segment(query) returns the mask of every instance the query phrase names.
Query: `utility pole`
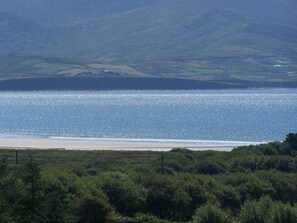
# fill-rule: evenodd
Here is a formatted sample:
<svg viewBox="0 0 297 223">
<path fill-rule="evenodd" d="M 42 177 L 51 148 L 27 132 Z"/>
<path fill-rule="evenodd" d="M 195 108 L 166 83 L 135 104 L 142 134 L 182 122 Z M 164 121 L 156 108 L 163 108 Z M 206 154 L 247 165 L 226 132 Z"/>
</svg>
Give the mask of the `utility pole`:
<svg viewBox="0 0 297 223">
<path fill-rule="evenodd" d="M 162 152 L 161 157 L 161 172 L 163 176 L 164 173 L 164 155 Z"/>
<path fill-rule="evenodd" d="M 15 163 L 17 169 L 18 161 L 18 150 L 14 151 L 16 152 L 15 155 Z"/>
</svg>

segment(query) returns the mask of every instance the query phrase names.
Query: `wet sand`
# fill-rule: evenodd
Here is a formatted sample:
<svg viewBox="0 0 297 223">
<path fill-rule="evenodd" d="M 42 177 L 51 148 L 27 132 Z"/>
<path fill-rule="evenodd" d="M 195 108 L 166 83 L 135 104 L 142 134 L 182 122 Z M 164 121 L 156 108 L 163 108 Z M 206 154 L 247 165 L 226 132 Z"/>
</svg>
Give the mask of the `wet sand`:
<svg viewBox="0 0 297 223">
<path fill-rule="evenodd" d="M 174 148 L 186 148 L 199 151 L 205 150 L 226 151 L 231 151 L 233 148 L 246 145 L 250 145 L 259 144 L 259 142 L 247 142 L 225 141 L 193 141 L 187 140 L 183 141 L 177 140 L 158 140 L 118 139 L 105 139 L 71 138 L 0 138 L 0 148 L 13 149 L 54 149 L 77 150 L 134 150 L 143 151 L 147 150 L 156 151 L 162 150 L 163 151 L 168 151 Z"/>
</svg>

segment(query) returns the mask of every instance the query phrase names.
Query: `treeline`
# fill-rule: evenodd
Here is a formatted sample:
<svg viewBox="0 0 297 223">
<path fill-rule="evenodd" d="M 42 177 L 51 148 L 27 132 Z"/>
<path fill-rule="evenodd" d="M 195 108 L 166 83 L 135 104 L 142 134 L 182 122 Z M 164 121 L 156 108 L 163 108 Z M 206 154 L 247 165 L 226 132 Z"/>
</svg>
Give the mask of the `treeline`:
<svg viewBox="0 0 297 223">
<path fill-rule="evenodd" d="M 231 152 L 195 152 L 184 149 L 174 149 L 170 152 L 163 154 L 159 153 L 158 158 L 150 153 L 139 162 L 125 157 L 109 160 L 103 158 L 85 164 L 83 155 L 80 162 L 75 163 L 76 167 L 68 170 L 57 171 L 35 159 L 35 152 L 31 151 L 27 153 L 28 158 L 25 162 L 16 166 L 9 158 L 4 156 L 0 163 L 0 222 L 45 223 L 105 223 L 159 223 L 180 222 L 203 223 L 284 223 L 297 222 L 297 134 L 289 134 L 284 142 L 276 142 L 255 146 L 242 147 L 235 149 Z M 51 159 L 51 154 L 58 152 L 47 152 L 47 160 Z M 65 151 L 58 151 L 63 157 Z"/>
</svg>

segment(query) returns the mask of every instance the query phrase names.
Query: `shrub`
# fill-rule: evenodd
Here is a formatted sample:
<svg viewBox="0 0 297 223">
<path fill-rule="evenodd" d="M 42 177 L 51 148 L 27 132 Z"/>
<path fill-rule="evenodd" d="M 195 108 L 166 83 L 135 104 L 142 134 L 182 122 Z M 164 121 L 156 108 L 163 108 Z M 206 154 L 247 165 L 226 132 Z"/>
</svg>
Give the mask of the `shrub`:
<svg viewBox="0 0 297 223">
<path fill-rule="evenodd" d="M 240 215 L 240 219 L 242 223 L 267 223 L 271 221 L 271 215 L 270 215 L 274 206 L 274 205 L 271 199 L 267 197 L 263 198 L 262 198 L 258 201 L 249 201 L 245 202 L 243 206 Z"/>
<path fill-rule="evenodd" d="M 239 193 L 241 197 L 241 201 L 243 202 L 249 199 L 260 199 L 261 197 L 269 195 L 270 197 L 274 197 L 275 191 L 270 182 L 265 181 L 252 174 L 237 173 L 235 174 L 231 174 L 227 176 L 224 176 L 224 178 L 221 178 L 223 184 L 224 184 L 228 185 L 232 187 Z"/>
<path fill-rule="evenodd" d="M 297 221 L 297 209 L 293 207 L 288 204 L 284 204 L 277 202 L 273 202 L 270 198 L 266 197 L 262 198 L 258 201 L 249 201 L 244 204 L 241 211 L 240 216 L 240 221 L 243 223 L 296 223 Z"/>
<path fill-rule="evenodd" d="M 226 170 L 223 166 L 216 162 L 210 161 L 204 161 L 197 163 L 195 170 L 196 173 L 203 174 L 212 175 L 224 173 L 226 172 Z"/>
<path fill-rule="evenodd" d="M 195 214 L 193 219 L 193 223 L 231 223 L 231 217 L 225 212 L 224 212 L 217 207 L 209 204 L 207 205 L 202 207 L 198 209 L 197 210 Z"/>
<path fill-rule="evenodd" d="M 293 174 L 283 173 L 278 171 L 272 170 L 274 171 L 263 171 L 255 173 L 260 177 L 260 178 L 270 182 L 275 190 L 276 191 L 274 196 L 272 197 L 275 199 L 279 201 L 292 203 L 296 203 L 297 201 L 297 196 L 296 198 L 297 190 L 297 174 Z"/>
<path fill-rule="evenodd" d="M 294 151 L 296 152 L 297 150 L 297 134 L 291 133 L 287 135 L 286 138 L 285 143 L 289 144 L 290 148 Z"/>
<path fill-rule="evenodd" d="M 191 198 L 187 192 L 182 184 L 173 177 L 164 176 L 156 177 L 147 179 L 144 184 L 148 191 L 147 206 L 147 211 L 150 213 L 159 217 L 177 221 L 187 220 L 187 215 L 189 207 L 191 203 Z"/>
<path fill-rule="evenodd" d="M 183 171 L 184 167 L 182 164 L 176 161 L 172 161 L 170 162 L 169 162 L 167 166 L 173 170 L 178 172 Z"/>
<path fill-rule="evenodd" d="M 193 153 L 193 151 L 186 148 L 174 148 L 170 150 L 170 152 L 181 153 Z"/>
<path fill-rule="evenodd" d="M 166 220 L 162 220 L 154 216 L 148 215 L 138 215 L 133 218 L 124 218 L 123 223 L 168 223 L 170 222 Z"/>
<path fill-rule="evenodd" d="M 102 182 L 100 182 L 102 190 L 106 194 L 109 199 L 110 203 L 114 206 L 119 213 L 126 215 L 131 216 L 136 213 L 144 210 L 146 203 L 146 196 L 147 198 L 146 190 L 140 185 L 135 183 L 126 175 L 119 173 L 112 173 L 110 174 L 106 174 L 101 178 Z"/>
<path fill-rule="evenodd" d="M 293 207 L 289 206 L 291 205 L 285 204 L 277 203 L 275 208 L 272 214 L 272 223 L 296 223 L 297 221 L 297 209 Z"/>
<path fill-rule="evenodd" d="M 103 200 L 102 199 L 89 196 L 88 196 L 81 198 L 78 208 L 78 223 L 86 223 L 111 222 L 112 208 Z"/>
</svg>

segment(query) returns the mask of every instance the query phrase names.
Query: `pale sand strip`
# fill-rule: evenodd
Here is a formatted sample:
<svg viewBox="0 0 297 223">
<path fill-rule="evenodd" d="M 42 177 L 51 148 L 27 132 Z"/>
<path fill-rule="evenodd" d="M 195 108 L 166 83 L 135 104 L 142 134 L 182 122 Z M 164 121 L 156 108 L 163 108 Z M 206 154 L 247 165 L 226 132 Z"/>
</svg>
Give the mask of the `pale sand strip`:
<svg viewBox="0 0 297 223">
<path fill-rule="evenodd" d="M 173 148 L 187 148 L 193 150 L 207 150 L 226 151 L 230 151 L 235 147 L 247 145 L 259 144 L 255 142 L 239 142 L 201 141 L 197 142 L 189 141 L 155 141 L 151 140 L 147 141 L 135 140 L 124 140 L 102 139 L 69 139 L 65 138 L 61 139 L 53 138 L 0 138 L 0 148 L 21 149 L 55 149 L 78 150 L 140 150 L 138 151 L 144 150 L 157 151 L 161 150 L 163 151 L 167 151 Z"/>
</svg>

